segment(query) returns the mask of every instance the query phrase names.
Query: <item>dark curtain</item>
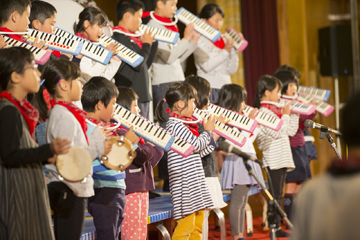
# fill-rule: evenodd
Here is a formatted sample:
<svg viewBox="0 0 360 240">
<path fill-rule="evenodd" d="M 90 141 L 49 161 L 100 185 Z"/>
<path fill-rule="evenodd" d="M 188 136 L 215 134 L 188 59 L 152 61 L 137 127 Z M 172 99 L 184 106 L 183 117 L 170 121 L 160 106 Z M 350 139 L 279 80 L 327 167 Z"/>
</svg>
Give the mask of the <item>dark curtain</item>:
<svg viewBox="0 0 360 240">
<path fill-rule="evenodd" d="M 241 0 L 241 11 L 242 29 L 244 37 L 248 40 L 249 44 L 247 48 L 244 51 L 245 82 L 248 95 L 248 104 L 252 105 L 255 97 L 257 93 L 256 86 L 259 77 L 266 74 L 273 75 L 280 63 L 279 56 L 279 43 L 278 34 L 277 17 L 276 0 Z"/>
</svg>

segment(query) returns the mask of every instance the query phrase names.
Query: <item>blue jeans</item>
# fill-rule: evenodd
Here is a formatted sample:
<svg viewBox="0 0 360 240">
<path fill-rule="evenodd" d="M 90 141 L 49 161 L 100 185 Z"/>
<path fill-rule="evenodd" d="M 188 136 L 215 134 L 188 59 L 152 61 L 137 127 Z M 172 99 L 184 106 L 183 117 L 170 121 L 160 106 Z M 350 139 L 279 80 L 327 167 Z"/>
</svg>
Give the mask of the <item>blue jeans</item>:
<svg viewBox="0 0 360 240">
<path fill-rule="evenodd" d="M 45 134 L 46 126 L 47 122 L 41 122 L 36 126 L 35 133 L 37 140 L 39 146 L 41 146 L 45 144 Z M 49 173 L 49 171 L 43 166 L 44 173 L 45 177 L 48 177 Z"/>
</svg>

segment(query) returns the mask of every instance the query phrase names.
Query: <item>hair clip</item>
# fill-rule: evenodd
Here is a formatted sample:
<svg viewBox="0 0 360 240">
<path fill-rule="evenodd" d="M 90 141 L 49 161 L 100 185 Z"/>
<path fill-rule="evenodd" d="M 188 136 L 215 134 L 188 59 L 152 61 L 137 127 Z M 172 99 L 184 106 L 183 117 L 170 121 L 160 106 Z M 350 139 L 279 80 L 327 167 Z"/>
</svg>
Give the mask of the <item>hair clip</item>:
<svg viewBox="0 0 360 240">
<path fill-rule="evenodd" d="M 166 100 L 167 99 L 163 98 L 163 101 L 166 102 Z"/>
<path fill-rule="evenodd" d="M 40 83 L 39 87 L 40 87 L 44 84 L 45 80 L 44 78 Z"/>
<path fill-rule="evenodd" d="M 65 79 L 60 79 L 58 82 L 59 86 L 60 84 L 60 82 Z"/>
</svg>

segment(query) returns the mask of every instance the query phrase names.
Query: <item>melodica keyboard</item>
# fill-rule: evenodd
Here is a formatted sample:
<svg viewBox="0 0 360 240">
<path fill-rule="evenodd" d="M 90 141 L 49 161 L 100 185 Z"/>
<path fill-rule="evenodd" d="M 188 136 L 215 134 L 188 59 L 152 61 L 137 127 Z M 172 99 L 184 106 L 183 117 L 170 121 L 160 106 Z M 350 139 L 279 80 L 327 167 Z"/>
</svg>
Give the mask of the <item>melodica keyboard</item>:
<svg viewBox="0 0 360 240">
<path fill-rule="evenodd" d="M 180 9 L 179 8 L 175 14 L 175 15 L 178 19 L 186 25 L 190 23 L 194 23 L 195 30 L 207 38 L 214 42 L 220 37 L 221 37 L 221 32 L 217 30 L 196 16 L 184 8 L 182 6 Z"/>
<path fill-rule="evenodd" d="M 28 29 L 27 42 L 33 43 L 34 42 L 36 37 L 40 37 L 39 38 L 40 41 L 44 41 L 47 46 L 48 44 L 48 48 L 53 50 L 57 50 L 57 51 L 66 53 L 71 54 L 76 56 L 79 55 L 81 50 L 83 46 L 83 43 L 79 41 L 74 40 L 67 38 L 61 37 L 57 35 L 47 33 L 43 32 L 33 29 Z"/>
<path fill-rule="evenodd" d="M 321 100 L 310 94 L 306 92 L 303 92 L 299 94 L 297 99 L 302 102 L 306 103 L 310 103 L 311 101 L 315 101 L 316 103 L 316 111 L 320 113 L 325 116 L 327 116 L 331 114 L 333 112 L 334 108 L 333 106 Z"/>
<path fill-rule="evenodd" d="M 283 120 L 279 118 L 269 115 L 259 110 L 255 118 L 255 119 L 259 124 L 272 129 L 276 131 L 278 131 L 281 127 L 283 123 Z M 250 113 L 254 108 L 250 106 L 246 105 L 243 111 L 243 112 L 245 116 L 248 116 Z"/>
<path fill-rule="evenodd" d="M 117 52 L 116 55 L 117 56 L 123 61 L 135 68 L 136 67 L 141 63 L 142 63 L 144 59 L 142 56 L 135 52 L 131 50 L 122 44 L 104 34 L 99 38 L 99 43 L 105 47 L 112 43 L 115 43 L 117 46 L 115 51 Z"/>
<path fill-rule="evenodd" d="M 239 51 L 241 52 L 242 51 L 247 47 L 248 43 L 248 41 L 239 33 L 232 27 L 228 27 L 230 28 L 227 28 L 224 35 L 226 38 L 230 38 L 234 40 L 233 46 Z"/>
<path fill-rule="evenodd" d="M 328 90 L 317 88 L 303 86 L 299 86 L 297 93 L 299 94 L 303 92 L 306 92 L 314 96 L 320 100 L 327 102 L 329 98 L 331 92 L 332 91 Z"/>
<path fill-rule="evenodd" d="M 165 42 L 165 43 L 174 44 L 178 41 L 179 37 L 179 33 L 177 32 L 172 31 L 164 29 L 162 29 L 146 25 L 142 24 L 141 25 L 139 28 L 139 30 L 143 33 L 149 30 L 151 32 L 155 33 L 154 39 L 158 41 Z"/>
<path fill-rule="evenodd" d="M 214 132 L 235 144 L 238 146 L 242 147 L 245 143 L 246 141 L 246 137 L 242 136 L 240 131 L 237 131 L 233 129 L 233 128 L 226 125 L 217 120 L 215 122 L 215 127 Z M 206 121 L 211 115 L 207 113 L 196 108 L 194 109 L 194 113 L 193 115 L 200 120 L 201 124 L 205 118 Z"/>
<path fill-rule="evenodd" d="M 80 54 L 81 54 L 95 61 L 102 63 L 102 64 L 107 65 L 110 61 L 113 55 L 113 52 L 103 47 L 75 35 L 62 29 L 56 27 L 55 35 L 67 38 L 78 41 L 83 43 L 83 46 L 80 52 Z"/>
<path fill-rule="evenodd" d="M 7 45 L 3 48 L 17 47 L 21 47 L 25 48 L 29 50 L 33 53 L 35 62 L 38 64 L 43 65 L 48 61 L 51 55 L 51 52 L 40 48 L 35 47 L 26 43 L 18 41 L 12 38 L 5 36 L 3 36 Z"/>
<path fill-rule="evenodd" d="M 252 133 L 256 127 L 258 123 L 256 120 L 252 119 L 240 114 L 221 107 L 213 104 L 209 104 L 208 109 L 209 110 L 211 114 L 213 114 L 218 117 L 222 114 L 228 121 L 228 123 L 227 124 Z"/>
<path fill-rule="evenodd" d="M 279 104 L 281 108 L 282 107 L 289 102 L 291 102 L 290 108 L 292 109 L 291 111 L 292 113 L 296 113 L 304 115 L 310 115 L 315 112 L 316 108 L 316 105 L 309 104 L 296 101 L 292 101 L 287 99 L 282 98 L 279 100 Z"/>
</svg>

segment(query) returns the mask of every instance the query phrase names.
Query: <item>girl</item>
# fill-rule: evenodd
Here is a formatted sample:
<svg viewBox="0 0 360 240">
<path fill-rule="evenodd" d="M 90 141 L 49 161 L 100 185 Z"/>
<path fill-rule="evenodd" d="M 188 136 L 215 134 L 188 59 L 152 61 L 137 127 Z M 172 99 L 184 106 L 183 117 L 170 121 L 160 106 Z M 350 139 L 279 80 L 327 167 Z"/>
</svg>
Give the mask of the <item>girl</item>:
<svg viewBox="0 0 360 240">
<path fill-rule="evenodd" d="M 230 84 L 231 80 L 230 75 L 235 73 L 237 71 L 239 60 L 236 49 L 232 47 L 234 40 L 230 39 L 225 39 L 221 37 L 214 43 L 203 36 L 202 35 L 198 41 L 198 47 L 194 53 L 195 63 L 197 70 L 197 75 L 206 79 L 209 81 L 212 88 L 210 98 L 210 103 L 215 103 L 218 97 L 220 88 L 225 84 Z M 218 30 L 222 29 L 224 13 L 218 5 L 214 4 L 207 4 L 202 9 L 199 15 L 199 17 L 211 26 Z"/>
<path fill-rule="evenodd" d="M 30 93 L 38 92 L 40 81 L 33 55 L 30 51 L 24 48 L 14 47 L 0 50 L 0 160 L 0 239 L 54 239 L 50 217 L 48 193 L 44 179 L 42 164 L 47 163 L 55 164 L 56 155 L 67 153 L 70 147 L 70 141 L 59 137 L 52 140 L 50 144 L 46 144 L 40 147 L 35 142 L 33 137 L 35 128 L 39 115 L 37 110 L 26 100 L 25 96 Z"/>
<path fill-rule="evenodd" d="M 99 9 L 92 7 L 88 7 L 83 10 L 79 15 L 79 17 L 74 24 L 74 33 L 78 36 L 92 42 L 98 42 L 100 37 L 103 33 L 103 27 L 105 27 L 107 23 L 104 17 Z M 108 80 L 112 80 L 118 69 L 121 63 L 120 59 L 114 55 L 108 65 L 104 65 L 84 56 L 81 60 L 80 65 L 81 71 L 86 73 L 92 76 L 101 76 L 107 78 Z M 111 51 L 114 51 L 116 48 L 115 44 L 109 44 L 106 48 Z"/>
<path fill-rule="evenodd" d="M 126 240 L 133 239 L 146 239 L 147 233 L 147 220 L 149 201 L 149 196 L 148 191 L 155 189 L 153 172 L 153 168 L 157 165 L 163 155 L 163 150 L 148 142 L 146 144 L 141 137 L 140 140 L 136 147 L 136 151 L 137 155 L 130 166 L 126 170 L 126 176 L 125 180 L 126 186 L 125 196 L 126 200 L 126 205 L 124 213 L 124 219 L 122 223 L 121 234 L 122 239 Z M 118 86 L 119 96 L 116 102 L 138 116 L 140 111 L 137 104 L 138 97 L 134 90 L 128 87 Z M 128 131 L 121 128 L 118 132 L 119 135 L 124 135 Z"/>
<path fill-rule="evenodd" d="M 46 118 L 48 118 L 45 135 L 46 142 L 48 142 L 57 137 L 65 137 L 71 140 L 72 145 L 81 147 L 87 149 L 93 160 L 99 155 L 107 154 L 111 149 L 111 144 L 104 141 L 104 137 L 98 127 L 88 136 L 86 135 L 87 125 L 85 121 L 86 113 L 70 102 L 81 100 L 82 89 L 79 81 L 80 73 L 80 69 L 75 63 L 59 59 L 57 60 L 50 60 L 44 67 L 41 79 L 46 79 L 39 92 L 35 97 L 41 114 Z M 54 224 L 55 236 L 57 240 L 66 239 L 80 239 L 85 217 L 85 210 L 87 198 L 94 195 L 92 173 L 91 171 L 82 182 L 71 182 L 61 179 L 55 165 L 46 165 L 49 172 L 49 176 L 48 187 L 51 207 L 54 212 Z M 47 108 L 42 93 L 45 87 L 52 98 L 50 102 L 52 107 L 49 118 L 47 115 Z"/>
<path fill-rule="evenodd" d="M 251 186 L 256 186 L 258 185 L 255 179 L 251 176 L 249 174 L 245 166 L 241 157 L 229 153 L 225 159 L 221 173 L 221 186 L 223 190 L 231 190 L 231 198 L 229 211 L 229 215 L 232 238 L 234 240 L 241 239 L 239 240 L 244 240 L 245 210 L 248 198 L 248 194 Z M 245 100 L 247 97 L 247 93 L 244 88 L 236 84 L 226 84 L 221 88 L 218 100 L 217 105 L 241 114 L 245 106 Z M 256 158 L 256 153 L 253 144 L 253 142 L 259 132 L 259 128 L 256 128 L 254 132 L 251 134 L 246 135 L 247 139 L 245 145 L 240 149 L 244 152 Z M 262 175 L 262 171 L 259 165 L 252 161 L 248 161 L 248 163 L 262 182 L 264 185 L 264 180 Z M 256 107 L 249 115 L 250 118 L 254 118 L 257 111 Z M 246 132 L 242 132 L 242 134 L 246 134 Z"/>
<path fill-rule="evenodd" d="M 298 114 L 291 114 L 290 103 L 287 104 L 283 107 L 278 106 L 282 84 L 280 80 L 272 76 L 267 75 L 260 77 L 260 78 L 257 84 L 257 95 L 253 106 L 260 108 L 261 111 L 272 116 L 281 118 L 283 121 L 281 128 L 277 131 L 271 129 L 260 125 L 260 131 L 258 135 L 257 141 L 259 149 L 263 152 L 263 165 L 268 169 L 272 184 L 269 186 L 274 198 L 279 204 L 281 200 L 287 171 L 292 171 L 295 167 L 291 152 L 289 136 L 294 136 L 298 129 L 299 123 L 299 118 Z M 288 233 L 281 230 L 280 225 L 280 217 L 276 211 L 275 220 L 277 230 L 276 233 L 276 237 L 289 237 Z"/>
<path fill-rule="evenodd" d="M 193 119 L 192 116 L 196 94 L 196 91 L 190 84 L 177 82 L 168 86 L 165 93 L 165 98 L 158 103 L 156 110 L 156 114 L 159 121 L 165 122 L 163 107 L 164 101 L 169 108 L 167 111 L 170 117 L 166 125 L 166 129 L 180 138 L 185 140 L 195 147 L 194 152 L 186 158 L 181 156 L 172 150 L 168 151 L 168 163 L 170 191 L 174 210 L 174 218 L 177 222 L 177 226 L 173 234 L 173 239 L 200 239 L 201 237 L 205 209 L 213 207 L 213 203 L 211 197 L 205 178 L 201 162 L 201 157 L 206 156 L 214 150 L 216 143 L 212 135 L 215 125 L 215 118 L 211 117 L 208 121 L 204 123 L 204 132 L 199 135 L 197 125 L 190 122 Z"/>
<path fill-rule="evenodd" d="M 290 137 L 290 142 L 293 159 L 296 167 L 293 171 L 289 172 L 286 177 L 286 188 L 283 203 L 285 211 L 290 220 L 292 210 L 293 202 L 294 204 L 293 198 L 295 194 L 299 192 L 302 183 L 306 180 L 311 178 L 311 173 L 310 164 L 305 148 L 304 129 L 305 131 L 304 123 L 306 119 L 314 119 L 316 112 L 308 116 L 304 115 L 300 115 L 299 122 L 299 126 L 298 130 L 294 136 Z M 296 98 L 297 89 L 299 85 L 299 81 L 297 77 L 292 73 L 288 71 L 278 71 L 274 76 L 278 78 L 282 83 L 283 86 L 281 91 L 282 97 L 292 99 Z"/>
<path fill-rule="evenodd" d="M 213 151 L 211 153 L 201 158 L 205 176 L 205 179 L 209 188 L 214 205 L 214 209 L 215 208 L 221 209 L 227 205 L 223 200 L 221 189 L 216 168 L 216 164 L 215 155 Z M 193 86 L 197 91 L 197 95 L 195 104 L 198 109 L 202 110 L 206 110 L 209 103 L 209 98 L 211 91 L 210 83 L 204 78 L 193 75 L 189 76 L 185 79 L 185 82 Z M 210 210 L 205 210 L 204 218 L 203 231 L 202 239 L 208 239 L 207 233 L 208 231 L 208 217 L 210 213 Z M 205 130 L 201 124 L 197 123 L 198 128 L 198 132 L 201 134 Z"/>
</svg>

